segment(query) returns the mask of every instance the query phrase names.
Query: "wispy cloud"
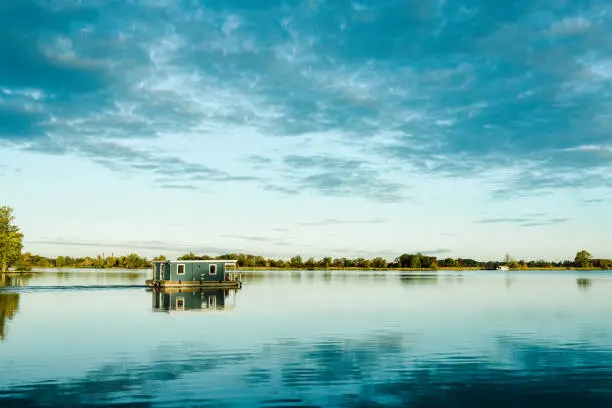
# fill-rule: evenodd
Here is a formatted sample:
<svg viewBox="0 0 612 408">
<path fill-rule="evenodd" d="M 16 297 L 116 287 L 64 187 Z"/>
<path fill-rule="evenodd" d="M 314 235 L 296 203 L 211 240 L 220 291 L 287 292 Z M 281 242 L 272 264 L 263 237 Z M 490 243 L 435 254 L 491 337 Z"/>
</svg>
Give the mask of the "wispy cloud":
<svg viewBox="0 0 612 408">
<path fill-rule="evenodd" d="M 580 34 L 587 33 L 589 29 L 594 25 L 588 18 L 582 16 L 572 17 L 567 16 L 561 19 L 552 23 L 548 31 L 551 35 L 556 36 L 567 36 Z"/>
<path fill-rule="evenodd" d="M 164 189 L 175 190 L 197 190 L 197 187 L 192 185 L 171 184 L 162 184 L 161 183 L 160 188 Z"/>
<path fill-rule="evenodd" d="M 258 165 L 266 165 L 272 163 L 273 161 L 271 158 L 259 155 L 252 155 L 248 157 L 247 156 L 246 160 Z"/>
<path fill-rule="evenodd" d="M 543 214 L 531 214 L 521 217 L 510 217 L 490 218 L 486 218 L 475 221 L 476 223 L 489 224 L 499 223 L 514 224 L 523 227 L 534 227 L 560 224 L 569 221 L 569 218 L 552 218 Z"/>
<path fill-rule="evenodd" d="M 198 244 L 181 243 L 161 241 L 95 241 L 73 240 L 67 240 L 60 238 L 50 238 L 46 239 L 24 239 L 24 243 L 72 247 L 90 247 L 94 248 L 98 251 L 107 251 L 110 249 L 123 249 L 136 252 L 140 250 L 154 250 L 176 252 L 186 253 L 190 251 L 200 253 L 218 254 L 227 252 L 228 248 L 221 247 L 213 245 L 209 246 Z"/>
<path fill-rule="evenodd" d="M 580 205 L 584 206 L 595 205 L 604 203 L 612 201 L 612 198 L 594 198 L 592 199 L 585 199 L 580 202 Z"/>
<path fill-rule="evenodd" d="M 352 247 L 337 247 L 329 249 L 330 253 L 336 254 L 340 254 L 340 256 L 351 257 L 355 258 L 359 257 L 371 259 L 375 257 L 382 257 L 388 260 L 392 260 L 404 253 L 415 254 L 419 253 L 430 256 L 442 256 L 454 252 L 450 249 L 446 248 L 433 249 L 421 248 L 423 249 L 415 248 L 408 248 L 400 250 L 382 249 L 359 249 Z"/>
<path fill-rule="evenodd" d="M 612 17 L 605 0 L 554 2 L 521 1 L 504 4 L 481 0 L 470 4 L 433 2 L 420 4 L 364 2 L 357 8 L 346 3 L 308 2 L 301 4 L 270 2 L 261 7 L 242 0 L 221 5 L 172 1 L 164 2 L 164 14 L 155 2 L 57 4 L 26 0 L 5 2 L 0 10 L 0 39 L 4 58 L 12 63 L 0 66 L 0 142 L 5 146 L 48 154 L 82 156 L 113 170 L 177 176 L 179 186 L 195 173 L 215 182 L 240 181 L 285 194 L 314 193 L 329 196 L 350 196 L 393 202 L 409 198 L 406 174 L 418 176 L 486 178 L 490 171 L 502 168 L 515 170 L 502 188 L 492 190 L 493 196 L 507 198 L 512 190 L 528 194 L 583 188 L 597 173 L 597 183 L 612 186 L 610 146 L 612 99 L 609 31 Z M 254 154 L 249 147 L 235 146 L 256 169 L 223 171 L 181 158 L 179 153 L 155 151 L 159 141 L 214 138 L 229 132 L 257 135 L 261 138 L 308 136 L 320 145 L 338 144 L 353 149 L 322 156 L 296 150 L 282 152 L 279 163 L 265 154 Z"/>
<path fill-rule="evenodd" d="M 357 220 L 346 220 L 331 218 L 327 220 L 303 222 L 299 223 L 299 225 L 304 226 L 320 226 L 337 225 L 341 225 L 380 224 L 388 222 L 386 219 L 380 218 L 369 219 Z"/>
<path fill-rule="evenodd" d="M 359 196 L 379 201 L 398 201 L 408 198 L 406 192 L 407 186 L 395 180 L 389 179 L 384 172 L 384 168 L 365 160 L 325 155 L 289 155 L 284 157 L 282 162 L 284 175 L 282 179 L 287 185 L 270 186 L 270 188 L 279 189 L 296 194 L 303 191 L 314 191 L 322 195 L 337 196 Z"/>
<path fill-rule="evenodd" d="M 269 237 L 259 236 L 238 235 L 236 234 L 222 234 L 221 237 L 237 239 L 242 240 L 252 241 L 265 242 L 273 241 L 275 240 Z"/>
<path fill-rule="evenodd" d="M 426 250 L 415 251 L 417 252 L 415 253 L 420 253 L 426 255 L 442 255 L 449 254 L 453 252 L 451 249 L 443 248 L 440 249 Z"/>
</svg>

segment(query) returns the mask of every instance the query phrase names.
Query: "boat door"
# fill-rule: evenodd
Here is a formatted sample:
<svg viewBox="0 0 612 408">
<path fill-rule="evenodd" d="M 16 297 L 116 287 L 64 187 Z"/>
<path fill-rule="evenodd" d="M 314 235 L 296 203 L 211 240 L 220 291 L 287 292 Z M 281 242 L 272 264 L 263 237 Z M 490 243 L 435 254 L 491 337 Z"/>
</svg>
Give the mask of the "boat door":
<svg viewBox="0 0 612 408">
<path fill-rule="evenodd" d="M 161 263 L 160 266 L 160 280 L 168 280 L 169 278 L 170 273 L 169 272 L 169 264 L 167 263 Z"/>
<path fill-rule="evenodd" d="M 167 264 L 163 263 L 156 263 L 155 266 L 154 274 L 154 278 L 157 280 L 164 280 L 165 273 L 167 269 Z"/>
</svg>

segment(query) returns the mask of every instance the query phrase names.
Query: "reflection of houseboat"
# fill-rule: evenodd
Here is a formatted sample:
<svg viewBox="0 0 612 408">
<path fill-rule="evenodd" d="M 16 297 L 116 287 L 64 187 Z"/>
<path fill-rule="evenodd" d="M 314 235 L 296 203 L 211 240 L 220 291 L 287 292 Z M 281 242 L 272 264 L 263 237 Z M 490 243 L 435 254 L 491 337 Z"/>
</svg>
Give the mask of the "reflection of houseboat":
<svg viewBox="0 0 612 408">
<path fill-rule="evenodd" d="M 147 286 L 158 287 L 212 287 L 235 288 L 241 287 L 241 278 L 236 268 L 236 260 L 181 260 L 167 261 L 153 261 L 153 274 L 152 279 L 146 281 Z"/>
<path fill-rule="evenodd" d="M 157 289 L 152 289 L 152 307 L 154 311 L 161 312 L 190 311 L 208 311 L 233 310 L 235 306 L 235 302 L 236 290 L 223 288 L 169 288 Z"/>
<path fill-rule="evenodd" d="M 500 265 L 502 266 L 497 266 L 497 268 L 495 269 L 499 270 L 508 271 L 509 269 L 509 267 L 505 265 Z"/>
</svg>

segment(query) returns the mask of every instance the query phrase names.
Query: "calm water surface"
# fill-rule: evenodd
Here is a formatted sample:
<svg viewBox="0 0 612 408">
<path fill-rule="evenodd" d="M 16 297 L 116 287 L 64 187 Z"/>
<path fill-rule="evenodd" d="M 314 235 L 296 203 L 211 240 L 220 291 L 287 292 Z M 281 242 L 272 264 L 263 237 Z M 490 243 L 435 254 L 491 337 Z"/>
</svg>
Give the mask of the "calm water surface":
<svg viewBox="0 0 612 408">
<path fill-rule="evenodd" d="M 612 406 L 612 274 L 603 272 L 446 272 L 425 276 L 362 272 L 266 272 L 249 275 L 239 291 L 154 292 L 140 286 L 149 272 L 66 271 L 41 273 L 25 277 L 3 276 L 0 286 L 0 407 L 111 405 L 125 406 L 306 407 L 608 407 Z"/>
</svg>

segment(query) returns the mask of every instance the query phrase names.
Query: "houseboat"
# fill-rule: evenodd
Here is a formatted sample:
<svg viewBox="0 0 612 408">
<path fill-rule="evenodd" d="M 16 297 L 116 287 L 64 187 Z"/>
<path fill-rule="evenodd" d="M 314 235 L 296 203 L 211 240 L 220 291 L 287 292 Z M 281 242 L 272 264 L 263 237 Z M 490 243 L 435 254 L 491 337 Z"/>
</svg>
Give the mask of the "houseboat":
<svg viewBox="0 0 612 408">
<path fill-rule="evenodd" d="M 157 312 L 169 313 L 178 312 L 210 312 L 233 311 L 236 303 L 236 289 L 199 287 L 195 288 L 157 288 L 149 289 L 152 293 L 152 311 Z"/>
<path fill-rule="evenodd" d="M 206 287 L 229 288 L 240 288 L 242 284 L 241 274 L 237 271 L 237 262 L 234 260 L 165 260 L 161 261 L 153 261 L 152 275 L 152 279 L 145 281 L 146 285 L 157 288 L 180 287 Z"/>
<path fill-rule="evenodd" d="M 498 265 L 496 269 L 499 270 L 508 271 L 509 269 L 509 267 L 505 265 L 500 265 L 499 267 Z"/>
</svg>

